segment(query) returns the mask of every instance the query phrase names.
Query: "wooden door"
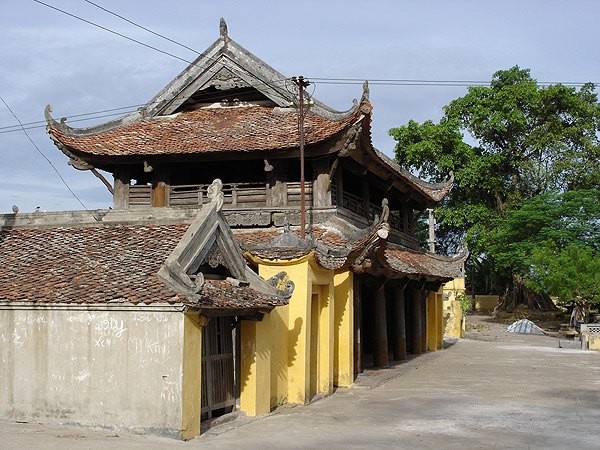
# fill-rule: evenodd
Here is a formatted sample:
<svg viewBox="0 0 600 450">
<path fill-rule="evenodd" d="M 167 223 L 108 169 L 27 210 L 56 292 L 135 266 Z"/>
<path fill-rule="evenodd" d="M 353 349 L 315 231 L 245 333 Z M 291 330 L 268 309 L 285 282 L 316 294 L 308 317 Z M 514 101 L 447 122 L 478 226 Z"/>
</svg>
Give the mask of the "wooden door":
<svg viewBox="0 0 600 450">
<path fill-rule="evenodd" d="M 235 408 L 236 398 L 234 348 L 232 317 L 215 317 L 210 319 L 204 330 L 202 342 L 202 393 L 201 397 L 202 409 L 202 420 L 210 419 L 230 412 Z"/>
</svg>

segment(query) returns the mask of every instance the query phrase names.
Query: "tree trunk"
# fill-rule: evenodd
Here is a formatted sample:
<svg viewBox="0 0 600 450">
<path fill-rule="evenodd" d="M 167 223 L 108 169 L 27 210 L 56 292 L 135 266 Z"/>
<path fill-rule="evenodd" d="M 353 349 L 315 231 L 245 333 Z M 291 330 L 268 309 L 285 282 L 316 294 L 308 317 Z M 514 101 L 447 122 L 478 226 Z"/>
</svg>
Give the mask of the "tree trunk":
<svg viewBox="0 0 600 450">
<path fill-rule="evenodd" d="M 529 310 L 546 311 L 557 311 L 558 309 L 547 293 L 537 293 L 526 286 L 524 280 L 518 275 L 514 275 L 512 287 L 508 288 L 507 289 L 501 299 L 499 304 L 496 309 L 509 312 L 513 311 L 517 306 L 522 305 L 526 306 Z"/>
</svg>

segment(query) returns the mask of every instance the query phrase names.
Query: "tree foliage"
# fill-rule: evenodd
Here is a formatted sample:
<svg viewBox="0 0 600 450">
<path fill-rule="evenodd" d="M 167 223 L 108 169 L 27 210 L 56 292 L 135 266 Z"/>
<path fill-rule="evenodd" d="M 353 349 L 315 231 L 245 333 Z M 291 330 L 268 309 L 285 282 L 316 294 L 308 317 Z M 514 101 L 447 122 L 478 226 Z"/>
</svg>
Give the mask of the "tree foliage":
<svg viewBox="0 0 600 450">
<path fill-rule="evenodd" d="M 541 242 L 537 237 L 529 241 L 528 229 L 521 230 L 526 236 L 514 236 L 521 243 L 513 246 L 517 259 L 492 254 L 503 220 L 512 212 L 518 211 L 525 202 L 547 192 L 564 192 L 597 188 L 600 184 L 600 106 L 593 84 L 585 84 L 579 89 L 558 84 L 542 86 L 532 78 L 529 71 L 516 67 L 494 73 L 490 86 L 470 86 L 466 95 L 451 102 L 444 108 L 444 115 L 439 123 L 410 121 L 405 125 L 389 131 L 397 142 L 395 150 L 398 163 L 433 181 L 440 181 L 453 171 L 455 178 L 455 188 L 436 211 L 442 247 L 453 251 L 461 239 L 466 239 L 474 259 L 492 261 L 491 268 L 499 279 L 499 287 L 510 287 L 515 274 L 528 275 L 531 261 L 520 259 L 518 245 L 525 246 L 527 242 Z M 540 202 L 551 201 L 549 197 L 542 197 Z"/>
<path fill-rule="evenodd" d="M 554 191 L 541 194 L 525 201 L 521 207 L 507 212 L 506 216 L 498 219 L 491 232 L 492 242 L 489 247 L 489 257 L 497 273 L 505 277 L 511 277 L 516 273 L 522 276 L 527 286 L 539 293 L 544 292 L 557 297 L 564 302 L 574 300 L 584 303 L 596 303 L 600 301 L 600 226 L 600 190 L 577 190 L 560 193 Z"/>
</svg>

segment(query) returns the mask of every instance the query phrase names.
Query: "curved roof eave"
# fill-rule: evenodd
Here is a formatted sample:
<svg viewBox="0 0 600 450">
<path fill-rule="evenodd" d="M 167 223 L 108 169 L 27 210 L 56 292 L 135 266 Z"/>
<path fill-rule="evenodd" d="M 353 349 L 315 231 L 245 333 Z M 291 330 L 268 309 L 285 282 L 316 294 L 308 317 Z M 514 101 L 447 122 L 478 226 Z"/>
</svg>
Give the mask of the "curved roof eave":
<svg viewBox="0 0 600 450">
<path fill-rule="evenodd" d="M 113 129 L 155 116 L 172 114 L 179 105 L 195 92 L 188 89 L 201 78 L 207 83 L 221 68 L 231 69 L 236 67 L 236 74 L 244 76 L 246 82 L 272 100 L 280 107 L 288 107 L 293 103 L 294 97 L 293 93 L 287 90 L 284 84 L 278 86 L 276 81 L 289 79 L 233 40 L 226 34 L 221 33 L 218 39 L 143 106 L 136 111 L 110 121 L 94 126 L 82 128 L 74 128 L 67 125 L 65 118 L 58 122 L 51 115 L 52 108 L 48 105 L 44 112 L 49 129 L 55 128 L 66 134 L 74 136 L 87 136 Z M 355 100 L 350 108 L 344 111 L 338 111 L 329 107 L 323 103 L 306 95 L 306 102 L 311 105 L 311 110 L 322 117 L 332 120 L 343 120 L 355 113 L 360 103 Z"/>
<path fill-rule="evenodd" d="M 372 108 L 368 100 L 368 87 L 366 87 L 366 96 L 367 102 L 365 105 L 365 94 L 360 103 L 362 114 L 354 124 L 360 128 L 360 133 L 356 134 L 362 134 L 364 144 L 362 148 L 370 155 L 372 160 L 386 171 L 403 180 L 403 182 L 412 187 L 423 196 L 428 207 L 436 206 L 448 193 L 452 188 L 454 181 L 454 175 L 451 171 L 447 180 L 439 183 L 433 183 L 423 180 L 412 174 L 382 152 L 373 146 L 371 136 L 371 114 Z M 350 156 L 354 153 L 350 151 Z"/>
</svg>

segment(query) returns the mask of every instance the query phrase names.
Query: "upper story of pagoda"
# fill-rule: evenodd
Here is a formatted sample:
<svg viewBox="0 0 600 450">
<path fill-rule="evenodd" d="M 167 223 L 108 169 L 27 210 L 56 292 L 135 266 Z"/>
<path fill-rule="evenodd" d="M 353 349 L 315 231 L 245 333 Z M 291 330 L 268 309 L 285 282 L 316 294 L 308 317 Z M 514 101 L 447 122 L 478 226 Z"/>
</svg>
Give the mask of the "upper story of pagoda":
<svg viewBox="0 0 600 450">
<path fill-rule="evenodd" d="M 112 194 L 115 210 L 146 206 L 191 207 L 207 203 L 207 188 L 216 177 L 222 179 L 225 198 L 224 212 L 232 226 L 264 226 L 299 223 L 301 179 L 298 124 L 300 100 L 304 106 L 305 201 L 310 223 L 319 223 L 332 214 L 341 216 L 358 226 L 366 226 L 382 213 L 384 198 L 389 206 L 391 228 L 413 244 L 414 211 L 435 206 L 450 190 L 452 180 L 437 184 L 425 182 L 407 172 L 373 146 L 371 140 L 371 106 L 366 82 L 360 101 L 354 101 L 351 108 L 343 112 L 334 110 L 306 94 L 300 99 L 298 88 L 289 78 L 281 74 L 231 39 L 222 19 L 219 38 L 203 53 L 143 107 L 116 120 L 88 128 L 72 128 L 63 120 L 52 119 L 50 106 L 45 110 L 49 136 L 77 169 L 92 171 L 102 179 L 97 169 L 113 174 L 113 182 L 103 179 Z"/>
</svg>

